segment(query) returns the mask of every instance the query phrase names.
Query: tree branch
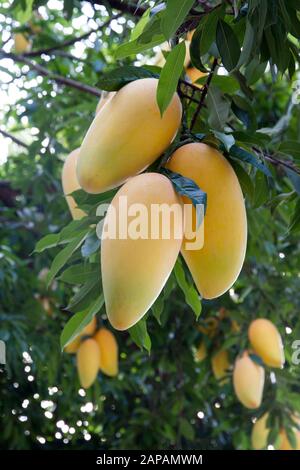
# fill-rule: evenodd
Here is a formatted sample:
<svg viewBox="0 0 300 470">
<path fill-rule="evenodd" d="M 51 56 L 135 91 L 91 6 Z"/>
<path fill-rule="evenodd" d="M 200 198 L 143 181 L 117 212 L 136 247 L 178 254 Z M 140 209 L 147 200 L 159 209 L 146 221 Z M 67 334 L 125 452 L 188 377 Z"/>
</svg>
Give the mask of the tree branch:
<svg viewBox="0 0 300 470">
<path fill-rule="evenodd" d="M 134 2 L 133 0 L 128 2 L 129 1 L 117 0 L 107 0 L 103 1 L 99 0 L 83 0 L 95 5 L 104 5 L 104 6 L 108 4 L 113 8 L 122 12 L 123 13 L 127 13 L 131 15 L 139 17 L 143 15 L 147 9 L 147 8 Z"/>
<path fill-rule="evenodd" d="M 9 138 L 15 143 L 18 145 L 23 147 L 24 148 L 29 148 L 29 145 L 26 144 L 22 141 L 16 137 L 4 130 L 3 131 L 0 127 L 0 133 L 5 137 Z"/>
<path fill-rule="evenodd" d="M 101 94 L 101 90 L 95 87 L 90 86 L 72 79 L 55 74 L 51 72 L 46 68 L 30 60 L 23 55 L 19 55 L 12 53 L 8 53 L 0 49 L 0 57 L 10 58 L 15 61 L 28 65 L 29 68 L 38 72 L 39 75 L 47 77 L 51 80 L 55 81 L 57 83 L 78 89 L 78 90 L 89 93 L 100 98 Z"/>
<path fill-rule="evenodd" d="M 218 63 L 218 59 L 216 58 L 215 58 L 210 72 L 208 76 L 207 80 L 203 87 L 199 104 L 192 118 L 190 130 L 193 130 L 194 127 L 200 112 L 203 105 L 208 92 L 211 81 L 216 67 Z"/>
<path fill-rule="evenodd" d="M 81 41 L 88 38 L 91 34 L 99 31 L 99 30 L 104 28 L 108 26 L 111 22 L 112 21 L 120 17 L 122 13 L 118 13 L 120 14 L 115 15 L 102 24 L 99 28 L 94 29 L 78 37 L 75 37 L 68 40 L 64 42 L 51 47 L 37 50 L 24 53 L 23 56 L 26 57 L 35 57 L 39 56 L 43 54 L 50 54 L 53 52 L 57 51 L 59 49 L 65 48 L 73 45 L 77 42 Z"/>
</svg>

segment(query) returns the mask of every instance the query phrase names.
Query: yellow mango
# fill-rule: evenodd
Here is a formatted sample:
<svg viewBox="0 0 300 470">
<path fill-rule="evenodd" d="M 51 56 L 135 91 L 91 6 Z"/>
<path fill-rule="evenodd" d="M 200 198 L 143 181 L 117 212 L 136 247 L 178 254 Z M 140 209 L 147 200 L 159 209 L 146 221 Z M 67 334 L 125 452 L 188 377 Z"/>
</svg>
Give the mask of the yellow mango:
<svg viewBox="0 0 300 470">
<path fill-rule="evenodd" d="M 85 340 L 81 343 L 77 352 L 77 367 L 80 383 L 82 387 L 86 389 L 90 387 L 94 382 L 97 376 L 98 371 L 99 367 L 99 348 L 97 343 L 94 339 L 90 338 Z"/>
<path fill-rule="evenodd" d="M 15 33 L 14 36 L 14 51 L 18 54 L 22 54 L 31 50 L 31 42 L 27 39 L 23 33 Z"/>
<path fill-rule="evenodd" d="M 291 445 L 288 439 L 286 431 L 283 429 L 281 430 L 280 435 L 280 445 L 279 450 L 286 450 L 290 451 L 295 450 L 300 450 L 300 431 L 296 428 L 293 429 L 296 439 L 296 446 L 294 449 Z"/>
<path fill-rule="evenodd" d="M 255 422 L 252 429 L 251 438 L 252 448 L 256 450 L 260 450 L 266 448 L 267 444 L 268 435 L 270 430 L 267 426 L 267 422 L 269 415 L 269 413 L 265 413 L 264 415 Z"/>
<path fill-rule="evenodd" d="M 186 242 L 190 243 L 194 240 L 184 240 L 182 251 L 183 256 L 189 268 L 199 292 L 203 298 L 210 299 L 218 297 L 224 293 L 234 284 L 241 270 L 245 256 L 247 240 L 247 220 L 243 195 L 236 174 L 229 163 L 222 154 L 215 149 L 203 143 L 193 143 L 182 146 L 174 152 L 167 164 L 167 168 L 193 180 L 201 189 L 207 193 L 207 210 L 204 219 L 204 244 L 202 248 L 196 250 L 186 249 Z M 191 204 L 189 198 L 183 197 L 183 203 Z M 196 219 L 196 213 L 193 207 L 193 218 Z M 192 223 L 188 221 L 188 226 Z M 198 230 L 202 229 L 201 225 Z"/>
<path fill-rule="evenodd" d="M 81 145 L 77 167 L 77 175 L 80 186 L 88 193 L 101 193 L 121 185 L 129 178 L 141 172 L 157 159 L 167 148 L 175 137 L 180 125 L 182 110 L 181 102 L 176 92 L 162 118 L 156 100 L 156 93 L 158 80 L 154 78 L 147 78 L 134 81 L 126 85 L 111 98 L 95 117 Z"/>
<path fill-rule="evenodd" d="M 97 324 L 96 317 L 93 317 L 93 318 L 89 324 L 85 327 L 84 328 L 79 335 L 64 348 L 64 352 L 71 354 L 76 353 L 81 343 L 82 337 L 85 336 L 92 336 L 94 333 L 96 329 Z"/>
<path fill-rule="evenodd" d="M 186 69 L 186 73 L 189 78 L 194 85 L 200 88 L 202 87 L 202 85 L 195 83 L 199 79 L 207 75 L 206 73 L 202 72 L 196 68 L 195 67 L 191 67 Z"/>
<path fill-rule="evenodd" d="M 202 341 L 198 347 L 195 352 L 195 360 L 198 362 L 202 362 L 207 356 L 207 349 L 204 341 Z"/>
<path fill-rule="evenodd" d="M 103 91 L 100 99 L 97 105 L 96 110 L 96 114 L 100 111 L 107 102 L 114 96 L 115 96 L 116 92 L 109 92 Z"/>
<path fill-rule="evenodd" d="M 263 392 L 265 375 L 264 368 L 252 361 L 247 352 L 245 351 L 242 356 L 236 359 L 233 374 L 233 384 L 236 395 L 239 400 L 246 408 L 253 409 L 258 408 L 261 404 Z"/>
<path fill-rule="evenodd" d="M 75 339 L 65 346 L 64 351 L 69 354 L 75 354 L 78 350 L 81 343 L 81 336 L 79 336 L 75 338 Z"/>
<path fill-rule="evenodd" d="M 271 367 L 281 368 L 285 362 L 283 346 L 281 337 L 275 325 L 270 320 L 262 318 L 260 318 L 251 322 L 248 331 L 248 336 L 251 344 L 255 352 L 261 357 L 265 364 Z"/>
<path fill-rule="evenodd" d="M 94 337 L 99 347 L 100 352 L 99 359 L 99 367 L 102 372 L 107 375 L 112 377 L 117 376 L 118 372 L 118 345 L 115 337 L 112 332 L 105 328 L 100 328 Z"/>
<path fill-rule="evenodd" d="M 224 380 L 220 380 L 225 378 L 227 373 L 230 366 L 229 358 L 228 353 L 226 350 L 221 350 L 214 354 L 211 360 L 212 369 L 215 377 L 216 379 L 221 381 L 221 383 L 224 383 Z"/>
<path fill-rule="evenodd" d="M 76 172 L 76 167 L 79 154 L 79 147 L 69 154 L 65 160 L 62 171 L 62 184 L 64 193 L 73 219 L 78 220 L 86 215 L 82 210 L 78 208 L 75 201 L 73 197 L 68 195 L 80 188 L 77 177 Z"/>
<path fill-rule="evenodd" d="M 102 237 L 101 254 L 101 263 L 103 287 L 107 315 L 112 326 L 119 330 L 125 330 L 134 325 L 150 308 L 158 296 L 166 282 L 175 264 L 182 243 L 183 223 L 176 217 L 169 217 L 171 232 L 170 238 L 164 238 L 160 229 L 156 240 L 152 235 L 152 230 L 162 226 L 162 218 L 160 213 L 158 224 L 154 224 L 157 217 L 151 217 L 153 204 L 160 208 L 162 203 L 167 210 L 172 210 L 173 204 L 182 219 L 182 210 L 180 200 L 175 192 L 169 179 L 159 173 L 145 173 L 130 179 L 117 193 L 113 199 L 111 205 L 117 216 L 116 233 L 119 234 L 120 202 L 125 197 L 129 211 L 137 203 L 142 204 L 146 211 L 146 221 L 148 226 L 145 234 L 142 233 L 140 238 L 126 237 Z M 103 226 L 109 228 L 114 226 L 113 212 L 108 210 Z M 125 235 L 131 230 L 131 219 L 127 216 L 128 230 Z"/>
</svg>

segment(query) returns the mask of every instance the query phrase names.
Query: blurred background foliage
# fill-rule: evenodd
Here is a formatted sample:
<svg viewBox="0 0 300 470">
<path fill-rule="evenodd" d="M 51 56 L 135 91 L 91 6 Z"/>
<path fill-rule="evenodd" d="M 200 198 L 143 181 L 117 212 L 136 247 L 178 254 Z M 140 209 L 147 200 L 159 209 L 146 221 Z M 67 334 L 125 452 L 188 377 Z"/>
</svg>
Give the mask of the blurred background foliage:
<svg viewBox="0 0 300 470">
<path fill-rule="evenodd" d="M 93 118 L 98 100 L 97 95 L 44 77 L 26 64 L 2 55 L 0 62 L 1 129 L 15 138 L 13 142 L 3 135 L 1 142 L 0 218 L 1 222 L 0 255 L 0 338 L 6 342 L 8 364 L 1 366 L 0 381 L 1 448 L 14 449 L 46 448 L 121 449 L 249 449 L 252 420 L 266 410 L 283 420 L 291 411 L 300 410 L 299 367 L 291 362 L 293 340 L 300 339 L 299 212 L 299 175 L 290 176 L 280 164 L 270 166 L 274 179 L 268 184 L 265 177 L 253 169 L 238 173 L 246 196 L 249 226 L 249 240 L 246 261 L 239 279 L 229 293 L 213 301 L 203 301 L 201 315 L 197 321 L 172 273 L 168 296 L 147 316 L 147 327 L 152 342 L 151 353 L 137 347 L 127 332 L 116 332 L 120 353 L 120 371 L 117 378 L 109 378 L 100 374 L 94 386 L 86 392 L 80 388 L 73 356 L 60 353 L 59 339 L 62 329 L 70 315 L 64 308 L 73 294 L 73 288 L 55 280 L 47 290 L 45 278 L 56 250 L 32 255 L 36 242 L 47 233 L 56 233 L 68 224 L 71 219 L 62 191 L 60 177 L 63 160 L 69 152 L 80 145 L 85 132 Z M 0 8 L 2 52 L 13 53 L 13 35 L 18 32 L 26 34 L 37 54 L 27 55 L 27 59 L 46 68 L 49 72 L 96 88 L 101 74 L 116 67 L 115 50 L 120 43 L 126 41 L 137 19 L 127 7 L 110 8 L 124 2 L 39 1 L 34 1 L 34 12 L 25 22 L 19 21 L 24 1 L 2 2 Z M 211 359 L 221 348 L 228 351 L 231 365 L 239 352 L 247 346 L 247 329 L 251 320 L 263 316 L 273 321 L 283 337 L 287 362 L 283 370 L 274 372 L 267 368 L 265 392 L 261 410 L 248 411 L 236 400 L 230 380 L 220 384 L 212 374 Z M 255 115 L 257 129 L 268 128 L 269 144 L 273 150 L 284 142 L 294 142 L 292 152 L 280 158 L 300 157 L 294 143 L 299 142 L 300 106 L 290 104 L 295 82 L 287 73 L 276 78 L 268 67 L 252 88 L 251 112 Z M 195 361 L 194 353 L 201 341 L 205 341 L 208 353 L 202 362 Z M 137 56 L 135 64 L 140 66 L 156 54 L 151 50 Z M 209 105 L 203 112 L 199 128 L 204 127 L 210 111 Z M 103 309 L 98 317 L 99 324 L 109 326 Z M 214 335 L 207 332 L 207 321 L 214 325 Z M 152 3 L 139 1 L 140 7 Z M 121 63 L 133 63 L 129 58 Z M 59 47 L 70 40 L 71 44 Z"/>
</svg>

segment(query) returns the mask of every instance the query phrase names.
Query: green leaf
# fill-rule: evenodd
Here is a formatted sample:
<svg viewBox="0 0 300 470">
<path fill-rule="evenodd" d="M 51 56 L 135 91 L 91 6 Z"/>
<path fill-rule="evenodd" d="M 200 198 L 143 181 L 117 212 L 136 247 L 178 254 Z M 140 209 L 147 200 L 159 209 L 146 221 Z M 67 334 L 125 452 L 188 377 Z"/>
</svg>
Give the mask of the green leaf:
<svg viewBox="0 0 300 470">
<path fill-rule="evenodd" d="M 246 29 L 243 43 L 242 48 L 242 52 L 240 53 L 240 57 L 237 66 L 237 68 L 239 68 L 243 65 L 247 64 L 249 61 L 253 48 L 255 44 L 255 32 L 253 27 L 249 20 L 246 23 Z"/>
<path fill-rule="evenodd" d="M 232 134 L 227 134 L 217 131 L 213 131 L 214 135 L 222 142 L 227 152 L 229 151 L 231 147 L 235 144 L 235 140 Z"/>
<path fill-rule="evenodd" d="M 201 217 L 201 210 L 200 205 L 204 205 L 204 214 L 206 213 L 207 201 L 207 194 L 199 188 L 197 184 L 191 179 L 183 176 L 166 168 L 162 168 L 161 172 L 167 176 L 173 184 L 176 191 L 178 193 L 189 198 L 193 204 L 197 212 L 197 219 L 198 217 L 197 226 L 202 222 Z"/>
<path fill-rule="evenodd" d="M 159 324 L 160 326 L 161 324 L 161 316 L 163 312 L 164 306 L 164 296 L 165 295 L 161 294 L 154 303 L 151 308 L 154 316 Z"/>
<path fill-rule="evenodd" d="M 290 223 L 288 229 L 288 234 L 295 234 L 299 232 L 300 230 L 300 199 L 298 199 L 296 204 L 294 212 L 291 218 Z"/>
<path fill-rule="evenodd" d="M 200 297 L 197 291 L 193 285 L 188 283 L 186 279 L 184 270 L 181 262 L 179 258 L 178 258 L 175 265 L 174 270 L 175 276 L 178 284 L 184 294 L 186 303 L 191 307 L 194 312 L 197 320 L 199 318 L 202 308 Z"/>
<path fill-rule="evenodd" d="M 158 77 L 158 75 L 146 69 L 141 67 L 129 66 L 125 66 L 116 69 L 106 74 L 100 78 L 97 84 L 99 88 L 103 90 L 110 91 L 117 91 L 125 85 L 133 81 L 143 78 L 147 78 Z"/>
<path fill-rule="evenodd" d="M 63 350 L 65 346 L 66 346 L 77 337 L 86 326 L 90 323 L 92 319 L 101 309 L 104 303 L 103 295 L 100 295 L 94 303 L 87 309 L 81 312 L 77 313 L 70 318 L 66 324 L 61 334 L 60 341 L 61 349 Z"/>
<path fill-rule="evenodd" d="M 265 203 L 266 203 L 269 198 L 269 189 L 268 180 L 265 175 L 265 174 L 259 171 L 257 171 L 255 177 L 254 189 L 253 200 L 253 208 L 257 208 L 261 206 Z"/>
<path fill-rule="evenodd" d="M 300 175 L 294 171 L 290 169 L 285 167 L 284 170 L 289 179 L 292 183 L 299 196 L 300 194 Z"/>
<path fill-rule="evenodd" d="M 253 353 L 251 353 L 250 352 L 249 357 L 253 362 L 262 367 L 264 366 L 264 364 L 260 356 L 257 355 Z"/>
<path fill-rule="evenodd" d="M 148 8 L 143 14 L 142 16 L 133 29 L 132 29 L 130 37 L 130 40 L 133 41 L 139 37 L 142 33 L 145 27 L 149 20 L 151 11 L 151 8 Z"/>
<path fill-rule="evenodd" d="M 200 46 L 201 55 L 206 54 L 209 50 L 216 37 L 216 31 L 217 27 L 218 19 L 224 16 L 225 9 L 225 5 L 222 4 L 212 10 L 209 14 L 205 15 L 203 22 L 201 35 Z"/>
<path fill-rule="evenodd" d="M 96 278 L 99 278 L 99 284 L 100 282 L 100 268 L 99 264 L 93 263 L 85 264 L 81 263 L 81 264 L 72 265 L 62 272 L 58 279 L 63 282 L 70 284 L 82 284 L 88 281 L 90 281 Z"/>
<path fill-rule="evenodd" d="M 201 21 L 194 33 L 192 39 L 190 46 L 190 53 L 191 61 L 194 67 L 195 67 L 199 70 L 205 73 L 209 72 L 208 71 L 203 64 L 201 58 L 201 53 L 200 49 L 202 30 L 203 24 Z"/>
<path fill-rule="evenodd" d="M 161 28 L 164 35 L 167 40 L 172 37 L 177 30 L 183 22 L 188 14 L 194 3 L 194 0 L 167 0 L 167 5 L 162 18 Z"/>
<path fill-rule="evenodd" d="M 66 263 L 70 258 L 74 252 L 80 247 L 84 240 L 87 236 L 88 232 L 85 230 L 80 233 L 62 250 L 57 254 L 53 261 L 47 277 L 47 284 L 49 285 L 60 270 Z"/>
<path fill-rule="evenodd" d="M 158 84 L 157 91 L 157 101 L 160 111 L 161 115 L 163 115 L 171 101 L 177 88 L 178 81 L 180 77 L 183 67 L 185 58 L 186 50 L 185 42 L 180 42 L 182 43 L 177 44 L 168 55 L 164 66 L 161 72 Z"/>
<path fill-rule="evenodd" d="M 236 161 L 232 159 L 231 158 L 230 162 L 238 178 L 243 194 L 246 194 L 249 198 L 251 200 L 253 199 L 254 187 L 252 181 L 250 177 L 243 167 Z"/>
<path fill-rule="evenodd" d="M 228 118 L 230 107 L 230 103 L 225 97 L 221 91 L 216 87 L 211 85 L 208 92 L 207 99 L 207 104 L 209 112 L 208 122 L 211 128 L 216 130 L 223 131 L 224 126 Z"/>
<path fill-rule="evenodd" d="M 233 95 L 232 97 L 231 95 L 232 103 L 232 110 L 234 113 L 238 118 L 250 131 L 256 129 L 256 116 L 252 106 L 251 105 L 247 100 L 239 95 Z"/>
<path fill-rule="evenodd" d="M 151 348 L 151 340 L 147 330 L 147 327 L 145 318 L 142 318 L 142 319 L 128 330 L 132 339 L 139 348 L 145 348 L 150 354 Z"/>
<path fill-rule="evenodd" d="M 297 449 L 297 437 L 295 431 L 290 427 L 285 428 L 285 429 L 287 436 L 288 440 L 290 444 L 293 449 Z"/>
<path fill-rule="evenodd" d="M 222 20 L 218 20 L 216 35 L 216 40 L 218 49 L 220 53 L 224 67 L 230 72 L 232 70 L 236 67 L 239 60 L 240 54 L 240 46 L 237 38 L 232 28 L 226 22 Z"/>
<path fill-rule="evenodd" d="M 270 170 L 262 163 L 251 153 L 242 148 L 235 145 L 234 144 L 231 148 L 229 153 L 232 157 L 242 161 L 248 163 L 258 169 L 262 172 L 267 176 L 270 177 L 272 176 Z"/>
<path fill-rule="evenodd" d="M 25 8 L 23 8 L 22 2 L 18 2 L 21 3 L 14 9 L 15 15 L 16 20 L 20 22 L 22 24 L 26 23 L 31 18 L 32 14 L 32 9 L 34 0 L 27 0 L 23 3 L 25 3 Z"/>
<path fill-rule="evenodd" d="M 182 436 L 186 439 L 190 441 L 193 441 L 195 438 L 195 433 L 194 429 L 190 423 L 184 418 L 181 418 L 179 422 L 179 431 Z"/>
<path fill-rule="evenodd" d="M 36 244 L 34 252 L 37 253 L 41 253 L 46 250 L 55 247 L 59 244 L 60 239 L 60 235 L 58 234 L 48 234 L 40 240 Z"/>
<path fill-rule="evenodd" d="M 278 148 L 278 152 L 282 154 L 290 156 L 294 159 L 300 161 L 300 142 L 295 140 L 296 141 L 289 140 L 288 141 L 284 141 L 279 144 Z"/>
<path fill-rule="evenodd" d="M 89 280 L 85 282 L 79 290 L 75 294 L 70 301 L 66 309 L 66 310 L 70 311 L 74 313 L 86 309 L 95 298 L 97 298 L 100 290 L 100 281 L 98 277 Z"/>
</svg>

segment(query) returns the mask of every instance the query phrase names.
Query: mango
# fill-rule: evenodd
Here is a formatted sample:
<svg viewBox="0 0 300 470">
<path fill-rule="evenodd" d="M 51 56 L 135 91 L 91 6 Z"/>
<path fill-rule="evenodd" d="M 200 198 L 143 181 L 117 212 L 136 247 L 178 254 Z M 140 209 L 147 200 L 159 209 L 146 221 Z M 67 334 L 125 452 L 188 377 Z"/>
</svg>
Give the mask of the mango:
<svg viewBox="0 0 300 470">
<path fill-rule="evenodd" d="M 296 428 L 293 429 L 295 435 L 296 441 L 296 446 L 294 449 L 291 445 L 288 439 L 286 431 L 283 428 L 280 433 L 280 445 L 279 450 L 290 450 L 288 451 L 296 450 L 300 450 L 300 431 Z"/>
<path fill-rule="evenodd" d="M 96 110 L 96 114 L 100 111 L 107 102 L 114 96 L 115 96 L 116 92 L 109 92 L 103 91 L 100 99 L 97 105 Z"/>
<path fill-rule="evenodd" d="M 267 443 L 268 435 L 270 430 L 267 426 L 267 422 L 269 415 L 269 413 L 265 413 L 264 415 L 255 422 L 252 429 L 251 438 L 252 448 L 256 450 L 260 450 L 265 448 L 267 447 Z"/>
<path fill-rule="evenodd" d="M 15 33 L 14 36 L 14 51 L 18 54 L 22 54 L 31 50 L 31 43 L 26 37 L 23 33 Z"/>
<path fill-rule="evenodd" d="M 196 362 L 202 362 L 207 356 L 207 349 L 204 341 L 202 341 L 199 345 L 195 352 L 195 358 Z"/>
<path fill-rule="evenodd" d="M 105 328 L 100 328 L 96 334 L 95 334 L 94 338 L 97 343 L 99 347 L 100 352 L 99 359 L 99 367 L 102 372 L 107 375 L 113 377 L 118 375 L 118 345 L 115 337 L 112 332 Z"/>
<path fill-rule="evenodd" d="M 122 207 L 122 201 L 125 197 L 129 211 L 137 203 L 142 204 L 146 212 L 146 232 L 143 231 L 139 237 L 126 236 L 131 229 L 131 223 L 138 219 L 130 220 L 130 216 L 125 218 L 128 223 L 128 228 L 124 238 L 118 236 L 114 239 L 108 236 L 103 237 L 103 233 L 108 231 L 115 226 L 114 212 L 109 209 L 105 218 L 102 236 L 101 261 L 103 288 L 107 315 L 112 326 L 118 330 L 124 330 L 129 328 L 139 321 L 156 300 L 167 280 L 173 268 L 180 250 L 183 232 L 182 213 L 182 206 L 170 180 L 161 174 L 155 173 L 145 173 L 130 179 L 117 193 L 111 203 L 112 208 L 117 213 L 116 234 L 119 235 L 120 228 L 119 224 L 120 212 L 123 219 L 124 213 Z M 175 215 L 168 218 L 170 225 L 170 236 L 165 237 L 161 229 L 164 224 L 161 210 L 158 217 L 152 216 L 152 207 L 163 208 Z M 152 230 L 158 230 L 156 238 L 152 236 Z M 174 206 L 176 215 L 172 210 Z"/>
<path fill-rule="evenodd" d="M 141 172 L 157 159 L 167 148 L 175 137 L 181 122 L 182 105 L 176 92 L 162 118 L 156 100 L 156 93 L 158 80 L 154 78 L 145 78 L 127 84 L 111 98 L 95 117 L 81 145 L 77 167 L 77 175 L 80 186 L 88 193 L 101 193 L 119 186 L 131 177 Z"/>
<path fill-rule="evenodd" d="M 78 208 L 76 203 L 73 197 L 68 195 L 77 190 L 81 189 L 77 178 L 76 171 L 76 167 L 79 154 L 79 148 L 77 148 L 68 155 L 64 163 L 62 171 L 62 183 L 63 189 L 66 199 L 68 205 L 73 219 L 78 220 L 85 216 L 85 212 Z"/>
<path fill-rule="evenodd" d="M 281 337 L 275 325 L 270 320 L 262 318 L 260 318 L 251 322 L 248 331 L 248 336 L 251 344 L 254 350 L 262 359 L 265 364 L 271 367 L 279 368 L 283 367 L 285 360 L 283 346 Z"/>
<path fill-rule="evenodd" d="M 246 408 L 255 409 L 259 407 L 262 401 L 263 390 L 264 386 L 265 373 L 263 367 L 255 363 L 249 356 L 248 352 L 246 350 L 242 356 L 237 358 L 235 364 L 233 374 L 233 384 L 236 395 L 239 400 Z"/>
<path fill-rule="evenodd" d="M 230 366 L 228 351 L 224 350 L 221 350 L 214 354 L 211 360 L 212 369 L 214 374 L 215 378 L 221 382 L 219 383 L 223 383 L 227 380 L 224 380 Z"/>
<path fill-rule="evenodd" d="M 234 284 L 241 270 L 245 256 L 247 240 L 247 220 L 244 199 L 238 180 L 232 167 L 222 154 L 215 149 L 203 143 L 191 143 L 181 147 L 174 152 L 167 164 L 167 168 L 193 180 L 201 189 L 207 193 L 207 209 L 204 221 L 204 243 L 203 247 L 199 249 L 187 249 L 186 241 L 190 244 L 193 240 L 184 239 L 182 253 L 201 296 L 206 299 L 211 299 L 221 296 Z M 183 203 L 192 204 L 188 198 L 183 197 Z M 187 220 L 188 226 L 195 225 L 193 221 Z M 196 219 L 196 213 L 193 206 L 193 219 Z M 199 230 L 203 229 L 200 225 Z"/>
<path fill-rule="evenodd" d="M 64 351 L 67 353 L 72 354 L 77 352 L 81 343 L 82 337 L 85 336 L 89 336 L 93 335 L 96 329 L 97 324 L 96 317 L 94 317 L 91 321 L 81 332 L 75 339 L 65 346 Z"/>
<path fill-rule="evenodd" d="M 198 79 L 199 79 L 207 75 L 206 73 L 202 72 L 194 67 L 191 67 L 186 69 L 186 73 L 189 78 L 193 84 L 197 87 L 202 88 L 202 85 L 196 83 Z"/>
<path fill-rule="evenodd" d="M 80 383 L 82 387 L 86 389 L 90 387 L 94 382 L 97 376 L 98 371 L 99 367 L 99 348 L 97 343 L 94 339 L 90 338 L 85 340 L 81 343 L 77 352 L 77 367 Z"/>
</svg>

